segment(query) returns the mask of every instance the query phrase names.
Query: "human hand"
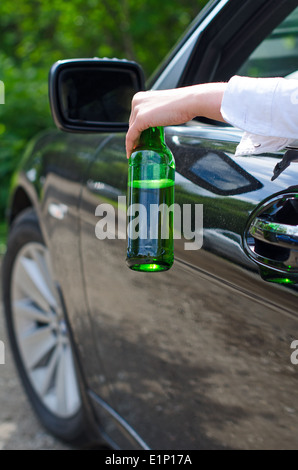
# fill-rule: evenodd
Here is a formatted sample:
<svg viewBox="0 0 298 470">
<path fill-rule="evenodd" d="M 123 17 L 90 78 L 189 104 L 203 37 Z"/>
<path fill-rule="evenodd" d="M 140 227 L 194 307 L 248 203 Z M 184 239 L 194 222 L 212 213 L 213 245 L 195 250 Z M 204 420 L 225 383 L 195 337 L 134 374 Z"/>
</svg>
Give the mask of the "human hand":
<svg viewBox="0 0 298 470">
<path fill-rule="evenodd" d="M 194 117 L 186 103 L 186 93 L 181 93 L 180 89 L 171 89 L 173 90 L 150 91 L 137 93 L 133 98 L 130 118 L 129 123 L 129 129 L 126 136 L 126 152 L 128 158 L 138 143 L 139 138 L 142 131 L 150 127 L 163 126 L 179 124 L 186 122 Z"/>
<path fill-rule="evenodd" d="M 150 127 L 177 125 L 187 122 L 197 116 L 205 116 L 212 119 L 223 120 L 220 111 L 220 107 L 222 98 L 226 84 L 220 83 L 210 83 L 168 90 L 164 90 L 140 92 L 133 97 L 132 104 L 131 113 L 129 121 L 129 129 L 126 136 L 126 152 L 128 159 L 136 146 L 137 146 L 141 132 Z"/>
</svg>

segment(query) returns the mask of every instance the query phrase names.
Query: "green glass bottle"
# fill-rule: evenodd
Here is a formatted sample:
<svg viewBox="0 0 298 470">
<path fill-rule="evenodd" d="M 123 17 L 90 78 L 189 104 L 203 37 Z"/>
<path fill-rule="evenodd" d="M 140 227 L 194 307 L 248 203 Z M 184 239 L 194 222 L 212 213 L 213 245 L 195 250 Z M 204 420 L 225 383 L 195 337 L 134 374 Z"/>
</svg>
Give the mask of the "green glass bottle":
<svg viewBox="0 0 298 470">
<path fill-rule="evenodd" d="M 157 272 L 167 270 L 172 266 L 174 259 L 173 230 L 174 206 L 175 162 L 172 153 L 165 143 L 163 127 L 152 127 L 142 132 L 138 146 L 130 156 L 128 174 L 128 199 L 127 222 L 128 245 L 126 262 L 131 269 L 146 272 Z"/>
</svg>

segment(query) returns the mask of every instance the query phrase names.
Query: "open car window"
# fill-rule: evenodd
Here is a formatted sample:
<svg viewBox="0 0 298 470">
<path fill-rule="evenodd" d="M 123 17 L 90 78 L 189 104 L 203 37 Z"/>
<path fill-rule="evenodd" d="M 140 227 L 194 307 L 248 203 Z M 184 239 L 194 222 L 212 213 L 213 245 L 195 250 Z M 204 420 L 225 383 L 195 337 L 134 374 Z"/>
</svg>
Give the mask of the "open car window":
<svg viewBox="0 0 298 470">
<path fill-rule="evenodd" d="M 238 75 L 254 77 L 275 77 L 298 78 L 298 6 L 268 35 L 250 55 L 249 57 L 240 68 L 237 73 Z"/>
</svg>

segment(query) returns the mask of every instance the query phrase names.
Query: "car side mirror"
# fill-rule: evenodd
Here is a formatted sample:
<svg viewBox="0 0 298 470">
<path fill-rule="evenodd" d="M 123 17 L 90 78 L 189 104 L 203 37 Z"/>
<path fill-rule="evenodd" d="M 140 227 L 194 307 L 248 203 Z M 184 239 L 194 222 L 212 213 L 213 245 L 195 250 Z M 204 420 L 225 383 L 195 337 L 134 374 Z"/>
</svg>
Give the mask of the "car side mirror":
<svg viewBox="0 0 298 470">
<path fill-rule="evenodd" d="M 53 119 L 57 127 L 65 131 L 74 132 L 127 132 L 132 98 L 135 93 L 145 89 L 143 71 L 137 63 L 131 61 L 114 59 L 95 59 L 74 59 L 56 62 L 51 68 L 49 75 L 49 100 Z"/>
</svg>

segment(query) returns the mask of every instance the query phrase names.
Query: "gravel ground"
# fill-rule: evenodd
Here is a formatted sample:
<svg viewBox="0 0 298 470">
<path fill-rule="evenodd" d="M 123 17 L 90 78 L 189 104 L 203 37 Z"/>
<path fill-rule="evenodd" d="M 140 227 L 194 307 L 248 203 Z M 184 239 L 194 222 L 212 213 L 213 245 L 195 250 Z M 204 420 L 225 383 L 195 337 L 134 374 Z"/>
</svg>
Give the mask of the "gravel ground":
<svg viewBox="0 0 298 470">
<path fill-rule="evenodd" d="M 5 348 L 5 364 L 0 364 L 0 450 L 65 450 L 70 449 L 47 433 L 37 420 L 26 397 L 16 371 L 8 341 L 4 321 L 4 317 L 2 304 L 0 304 L 0 340 L 4 342 Z"/>
</svg>

